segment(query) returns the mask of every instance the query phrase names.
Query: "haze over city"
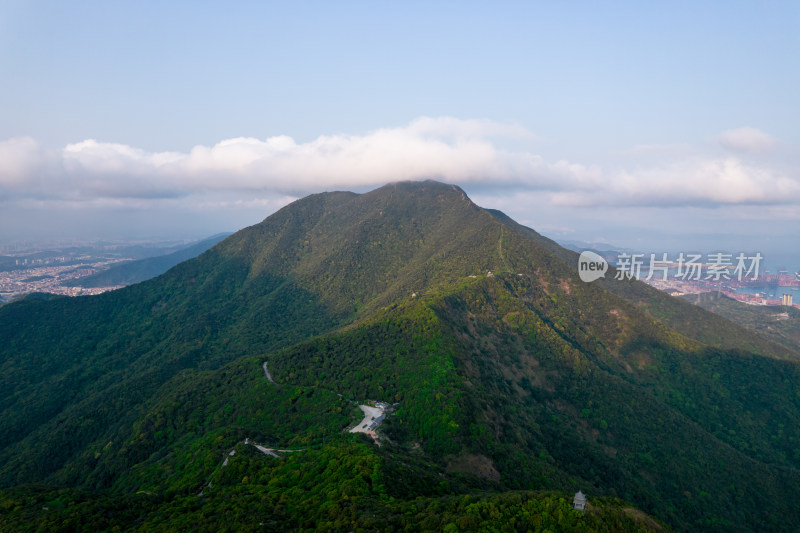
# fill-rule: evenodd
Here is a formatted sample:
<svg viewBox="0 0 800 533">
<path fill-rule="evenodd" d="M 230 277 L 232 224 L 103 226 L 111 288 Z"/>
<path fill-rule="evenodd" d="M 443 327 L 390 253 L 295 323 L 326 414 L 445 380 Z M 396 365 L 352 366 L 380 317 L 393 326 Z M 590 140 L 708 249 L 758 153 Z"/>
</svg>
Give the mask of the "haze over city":
<svg viewBox="0 0 800 533">
<path fill-rule="evenodd" d="M 460 185 L 480 206 L 501 209 L 520 222 L 556 239 L 609 242 L 650 252 L 677 250 L 761 251 L 772 264 L 797 268 L 796 236 L 800 233 L 800 149 L 797 52 L 800 47 L 800 5 L 795 2 L 616 3 L 417 3 L 397 5 L 365 3 L 171 3 L 167 5 L 133 3 L 10 1 L 0 6 L 0 66 L 5 74 L 0 99 L 0 242 L 79 238 L 197 238 L 254 224 L 298 197 L 327 190 L 366 191 L 391 181 L 432 178 Z"/>
</svg>

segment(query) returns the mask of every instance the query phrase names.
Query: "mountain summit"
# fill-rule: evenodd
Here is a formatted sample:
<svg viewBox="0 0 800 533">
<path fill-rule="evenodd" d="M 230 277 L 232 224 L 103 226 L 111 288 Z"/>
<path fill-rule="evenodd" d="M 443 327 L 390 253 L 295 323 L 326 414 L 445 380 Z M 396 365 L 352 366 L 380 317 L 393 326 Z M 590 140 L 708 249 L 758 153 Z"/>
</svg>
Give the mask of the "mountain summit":
<svg viewBox="0 0 800 533">
<path fill-rule="evenodd" d="M 578 256 L 496 211 L 479 208 L 456 186 L 427 181 L 390 184 L 365 194 L 330 192 L 305 197 L 152 280 L 98 296 L 48 301 L 24 300 L 0 308 L 0 506 L 0 527 L 80 527 L 133 529 L 330 530 L 368 529 L 476 530 L 493 527 L 614 530 L 686 529 L 740 531 L 795 530 L 800 518 L 794 499 L 800 463 L 800 355 L 790 347 L 776 345 L 714 315 L 634 281 L 581 282 L 575 269 Z M 587 513 L 572 510 L 567 499 L 580 489 L 588 496 Z M 373 437 L 349 431 L 367 425 Z"/>
</svg>

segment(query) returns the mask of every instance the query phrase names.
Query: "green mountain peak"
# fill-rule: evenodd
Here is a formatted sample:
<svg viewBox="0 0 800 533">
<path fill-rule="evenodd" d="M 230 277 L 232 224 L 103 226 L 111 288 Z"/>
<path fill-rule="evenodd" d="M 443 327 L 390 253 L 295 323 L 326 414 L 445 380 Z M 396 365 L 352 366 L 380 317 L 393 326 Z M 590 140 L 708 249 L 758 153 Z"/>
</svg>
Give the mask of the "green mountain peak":
<svg viewBox="0 0 800 533">
<path fill-rule="evenodd" d="M 576 255 L 498 212 L 477 207 L 459 187 L 433 181 L 393 183 L 363 194 L 328 192 L 305 197 L 154 279 L 95 297 L 19 301 L 0 308 L 0 506 L 0 529 L 39 528 L 165 530 L 185 528 L 243 530 L 478 530 L 482 529 L 635 531 L 664 529 L 745 531 L 794 529 L 800 518 L 793 499 L 800 463 L 800 371 L 795 350 L 766 341 L 732 323 L 634 281 L 582 283 L 574 270 Z M 586 513 L 571 510 L 571 498 L 580 488 L 589 498 Z M 359 425 L 372 426 L 376 437 L 348 431 Z"/>
</svg>

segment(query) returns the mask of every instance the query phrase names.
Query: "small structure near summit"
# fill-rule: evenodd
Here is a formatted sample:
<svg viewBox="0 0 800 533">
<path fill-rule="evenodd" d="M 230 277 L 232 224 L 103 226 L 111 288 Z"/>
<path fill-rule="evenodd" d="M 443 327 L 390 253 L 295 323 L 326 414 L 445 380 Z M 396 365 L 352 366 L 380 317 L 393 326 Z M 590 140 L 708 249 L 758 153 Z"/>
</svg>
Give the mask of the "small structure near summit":
<svg viewBox="0 0 800 533">
<path fill-rule="evenodd" d="M 573 501 L 573 509 L 578 510 L 585 512 L 585 508 L 587 501 L 586 496 L 579 490 L 575 495 Z"/>
</svg>

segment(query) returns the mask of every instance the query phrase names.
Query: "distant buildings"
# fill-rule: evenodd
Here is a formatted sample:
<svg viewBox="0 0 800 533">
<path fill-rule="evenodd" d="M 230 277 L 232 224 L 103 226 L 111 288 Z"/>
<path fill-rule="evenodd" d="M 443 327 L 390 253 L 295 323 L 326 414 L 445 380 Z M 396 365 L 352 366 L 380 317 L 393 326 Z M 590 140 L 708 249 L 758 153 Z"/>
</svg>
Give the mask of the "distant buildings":
<svg viewBox="0 0 800 533">
<path fill-rule="evenodd" d="M 781 305 L 786 306 L 792 306 L 793 304 L 793 296 L 790 294 L 783 294 L 782 297 L 781 301 Z"/>
</svg>

